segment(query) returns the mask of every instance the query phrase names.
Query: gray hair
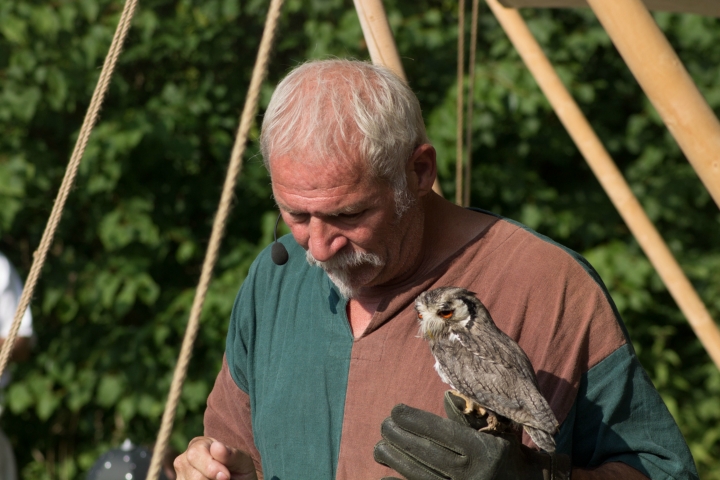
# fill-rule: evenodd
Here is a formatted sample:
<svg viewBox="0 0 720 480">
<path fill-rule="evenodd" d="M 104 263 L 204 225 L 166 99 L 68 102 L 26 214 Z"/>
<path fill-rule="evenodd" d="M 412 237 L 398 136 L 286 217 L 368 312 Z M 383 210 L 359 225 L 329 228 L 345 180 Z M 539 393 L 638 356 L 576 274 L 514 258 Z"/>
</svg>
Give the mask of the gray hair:
<svg viewBox="0 0 720 480">
<path fill-rule="evenodd" d="M 355 151 L 366 161 L 374 177 L 387 181 L 395 192 L 395 202 L 399 215 L 411 205 L 412 200 L 407 193 L 406 163 L 413 151 L 420 145 L 429 143 L 418 99 L 405 82 L 387 68 L 360 61 L 334 59 L 308 62 L 297 67 L 282 80 L 275 90 L 264 116 L 260 140 L 263 159 L 269 171 L 269 158 L 288 154 L 291 150 L 304 150 L 309 153 L 307 161 L 331 159 L 349 161 L 349 152 Z"/>
</svg>

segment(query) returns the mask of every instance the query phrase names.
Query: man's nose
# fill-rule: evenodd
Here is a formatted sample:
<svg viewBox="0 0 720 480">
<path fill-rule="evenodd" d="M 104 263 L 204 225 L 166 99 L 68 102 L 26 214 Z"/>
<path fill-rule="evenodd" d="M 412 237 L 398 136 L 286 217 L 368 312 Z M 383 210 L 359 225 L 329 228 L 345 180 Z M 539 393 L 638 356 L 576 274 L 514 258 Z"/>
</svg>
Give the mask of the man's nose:
<svg viewBox="0 0 720 480">
<path fill-rule="evenodd" d="M 322 219 L 315 218 L 311 218 L 309 226 L 309 238 L 308 247 L 311 254 L 316 260 L 324 262 L 330 259 L 339 251 L 348 244 L 348 239 L 342 235 L 340 231 Z"/>
</svg>

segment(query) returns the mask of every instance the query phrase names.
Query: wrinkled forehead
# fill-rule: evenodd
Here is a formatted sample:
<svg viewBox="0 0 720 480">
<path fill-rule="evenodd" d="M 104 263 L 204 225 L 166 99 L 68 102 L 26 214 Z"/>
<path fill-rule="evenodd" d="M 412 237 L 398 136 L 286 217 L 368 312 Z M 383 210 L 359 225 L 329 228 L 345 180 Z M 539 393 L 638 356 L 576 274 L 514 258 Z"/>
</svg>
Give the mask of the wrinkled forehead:
<svg viewBox="0 0 720 480">
<path fill-rule="evenodd" d="M 366 173 L 366 169 L 357 166 L 337 164 L 309 165 L 290 157 L 280 157 L 271 165 L 273 197 L 280 209 L 291 214 L 308 213 L 320 215 L 337 215 L 343 213 L 352 213 L 386 203 L 392 199 L 392 189 L 383 182 L 379 182 Z"/>
<path fill-rule="evenodd" d="M 278 187 L 298 187 L 306 189 L 329 187 L 333 185 L 361 184 L 368 185 L 377 181 L 371 173 L 369 167 L 357 155 L 329 156 L 320 155 L 311 150 L 299 149 L 282 156 L 272 157 L 270 164 L 271 182 L 274 190 Z"/>
<path fill-rule="evenodd" d="M 368 162 L 363 159 L 358 148 L 354 148 L 353 143 L 337 142 L 328 142 L 326 137 L 324 142 L 311 140 L 303 142 L 299 139 L 295 142 L 291 141 L 286 145 L 276 147 L 269 156 L 268 161 L 271 177 L 276 169 L 290 167 L 301 170 L 343 169 L 369 171 Z"/>
</svg>

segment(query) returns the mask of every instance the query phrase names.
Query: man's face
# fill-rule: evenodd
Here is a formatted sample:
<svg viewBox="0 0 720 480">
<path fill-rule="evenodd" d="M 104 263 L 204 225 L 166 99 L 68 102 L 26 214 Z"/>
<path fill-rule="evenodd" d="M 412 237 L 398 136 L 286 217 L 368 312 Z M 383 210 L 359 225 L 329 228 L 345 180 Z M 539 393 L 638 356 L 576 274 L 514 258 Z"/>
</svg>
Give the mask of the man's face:
<svg viewBox="0 0 720 480">
<path fill-rule="evenodd" d="M 274 196 L 284 219 L 295 239 L 307 252 L 309 263 L 322 266 L 345 297 L 355 297 L 361 287 L 380 285 L 400 274 L 403 264 L 402 244 L 408 227 L 406 217 L 411 216 L 409 212 L 401 218 L 396 216 L 393 190 L 387 183 L 373 179 L 363 161 L 339 162 L 303 162 L 303 157 L 292 157 L 288 155 L 272 159 L 270 166 Z"/>
</svg>

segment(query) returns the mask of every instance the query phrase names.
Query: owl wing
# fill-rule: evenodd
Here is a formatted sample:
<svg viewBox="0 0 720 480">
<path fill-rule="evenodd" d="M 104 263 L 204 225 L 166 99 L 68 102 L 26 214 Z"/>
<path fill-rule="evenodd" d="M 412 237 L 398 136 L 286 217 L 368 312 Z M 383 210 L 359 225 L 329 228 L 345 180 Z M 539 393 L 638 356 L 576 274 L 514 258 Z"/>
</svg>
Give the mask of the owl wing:
<svg viewBox="0 0 720 480">
<path fill-rule="evenodd" d="M 497 363 L 509 372 L 515 372 L 514 376 L 529 380 L 537 390 L 537 382 L 533 366 L 525 353 L 517 343 L 494 325 L 490 326 L 476 323 L 468 330 L 457 332 L 459 341 L 476 356 Z"/>
<path fill-rule="evenodd" d="M 482 406 L 502 415 L 512 418 L 507 412 L 518 410 L 521 405 L 513 398 L 503 393 L 499 387 L 504 382 L 503 375 L 503 370 L 498 368 L 494 363 L 481 361 L 460 342 L 456 341 L 441 341 L 435 343 L 433 353 L 437 361 L 441 376 L 450 386 L 466 396 L 473 399 Z"/>
<path fill-rule="evenodd" d="M 498 330 L 479 331 L 475 328 L 457 332 L 450 338 L 441 341 L 444 361 L 435 356 L 454 388 L 477 401 L 481 405 L 518 423 L 551 432 L 555 431 L 558 425 L 553 413 L 545 399 L 539 391 L 532 366 L 523 351 L 514 341 Z"/>
</svg>

